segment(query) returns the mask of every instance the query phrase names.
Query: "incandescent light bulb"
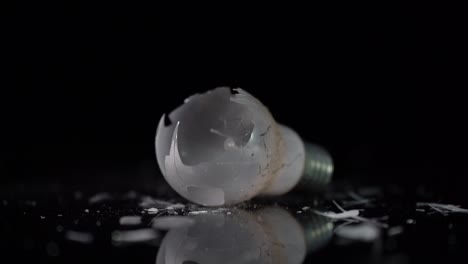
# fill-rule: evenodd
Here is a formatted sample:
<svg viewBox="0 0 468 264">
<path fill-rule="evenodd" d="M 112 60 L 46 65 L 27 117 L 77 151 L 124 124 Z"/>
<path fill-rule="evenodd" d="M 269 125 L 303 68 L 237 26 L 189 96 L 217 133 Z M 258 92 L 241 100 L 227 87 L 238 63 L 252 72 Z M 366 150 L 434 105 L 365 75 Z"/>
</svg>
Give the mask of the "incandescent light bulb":
<svg viewBox="0 0 468 264">
<path fill-rule="evenodd" d="M 301 181 L 301 185 L 310 189 L 320 189 L 329 183 L 333 169 L 331 157 L 325 150 L 315 145 L 305 144 L 297 134 L 290 128 L 277 124 L 267 108 L 257 99 L 242 89 L 232 89 L 225 87 L 220 87 L 202 94 L 196 94 L 186 99 L 183 105 L 161 118 L 157 130 L 155 142 L 157 160 L 163 176 L 173 189 L 186 199 L 205 206 L 215 206 L 230 205 L 247 200 L 259 194 L 270 195 L 280 195 L 289 191 Z"/>
</svg>

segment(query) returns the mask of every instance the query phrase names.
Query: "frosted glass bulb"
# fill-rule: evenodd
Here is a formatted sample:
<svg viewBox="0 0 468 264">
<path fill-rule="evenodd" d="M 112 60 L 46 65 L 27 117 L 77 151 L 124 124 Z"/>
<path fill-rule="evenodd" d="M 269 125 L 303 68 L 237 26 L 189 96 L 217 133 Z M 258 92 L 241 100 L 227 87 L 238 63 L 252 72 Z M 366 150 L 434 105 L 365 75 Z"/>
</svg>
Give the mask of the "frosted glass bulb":
<svg viewBox="0 0 468 264">
<path fill-rule="evenodd" d="M 220 87 L 202 94 L 196 94 L 186 99 L 185 103 L 167 115 L 163 115 L 158 125 L 155 142 L 157 160 L 162 173 L 166 180 L 175 191 L 190 201 L 207 206 L 219 206 L 233 204 L 247 200 L 259 194 L 278 195 L 286 193 L 296 185 L 304 173 L 304 185 L 319 187 L 328 183 L 333 169 L 331 159 L 327 152 L 316 146 L 307 147 L 293 130 L 277 124 L 266 107 L 253 96 L 241 89 L 230 89 L 226 87 Z"/>
</svg>

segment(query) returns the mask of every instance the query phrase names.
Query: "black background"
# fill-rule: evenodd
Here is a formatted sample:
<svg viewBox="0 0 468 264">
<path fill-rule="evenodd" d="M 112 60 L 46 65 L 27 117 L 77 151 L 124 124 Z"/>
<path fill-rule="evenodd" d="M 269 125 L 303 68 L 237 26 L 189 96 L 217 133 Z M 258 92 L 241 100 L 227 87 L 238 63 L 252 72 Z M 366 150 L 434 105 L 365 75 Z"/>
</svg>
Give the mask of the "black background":
<svg viewBox="0 0 468 264">
<path fill-rule="evenodd" d="M 136 182 L 142 177 L 159 177 L 154 155 L 154 139 L 157 123 L 161 115 L 180 104 L 186 96 L 220 86 L 241 87 L 254 95 L 267 105 L 277 121 L 292 127 L 307 140 L 321 144 L 331 152 L 336 162 L 336 179 L 355 179 L 378 183 L 390 183 L 412 189 L 422 184 L 458 199 L 464 198 L 467 144 L 465 83 L 466 67 L 464 52 L 461 9 L 426 2 L 420 3 L 337 3 L 290 6 L 267 4 L 261 6 L 207 5 L 169 7 L 156 4 L 119 3 L 62 5 L 41 3 L 2 7 L 2 43 L 1 114 L 0 178 L 5 183 L 44 183 L 61 182 L 67 184 L 102 182 L 122 178 Z"/>
</svg>

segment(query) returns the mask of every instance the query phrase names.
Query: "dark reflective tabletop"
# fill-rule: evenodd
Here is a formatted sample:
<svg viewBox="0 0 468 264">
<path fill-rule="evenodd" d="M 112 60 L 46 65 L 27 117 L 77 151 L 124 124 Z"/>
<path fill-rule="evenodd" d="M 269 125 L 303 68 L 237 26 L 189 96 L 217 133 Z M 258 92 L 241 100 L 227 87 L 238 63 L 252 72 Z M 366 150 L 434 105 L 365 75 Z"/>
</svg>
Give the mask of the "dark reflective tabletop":
<svg viewBox="0 0 468 264">
<path fill-rule="evenodd" d="M 414 194 L 394 186 L 367 186 L 335 183 L 329 191 L 319 196 L 294 192 L 285 196 L 273 198 L 260 198 L 232 207 L 208 208 L 188 203 L 169 191 L 149 192 L 144 188 L 127 190 L 123 187 L 100 191 L 95 188 L 66 188 L 62 185 L 34 186 L 9 186 L 9 191 L 4 191 L 1 201 L 0 225 L 2 236 L 0 243 L 4 255 L 20 261 L 75 263 L 93 262 L 132 263 L 302 263 L 348 262 L 357 263 L 433 263 L 457 259 L 463 256 L 468 241 L 467 210 L 455 204 L 442 203 L 433 192 L 422 187 Z"/>
</svg>

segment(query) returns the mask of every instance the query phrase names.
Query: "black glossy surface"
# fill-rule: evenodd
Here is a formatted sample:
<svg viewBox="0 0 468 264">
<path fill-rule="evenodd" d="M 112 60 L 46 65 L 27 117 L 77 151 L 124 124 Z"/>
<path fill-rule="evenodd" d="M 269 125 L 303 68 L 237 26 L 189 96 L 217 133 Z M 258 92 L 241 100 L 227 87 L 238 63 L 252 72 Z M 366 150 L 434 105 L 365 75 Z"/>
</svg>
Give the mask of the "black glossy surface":
<svg viewBox="0 0 468 264">
<path fill-rule="evenodd" d="M 209 226 L 195 225 L 189 233 L 196 234 L 199 228 L 198 247 L 202 248 L 204 262 L 197 262 L 192 259 L 177 263 L 243 263 L 240 257 L 234 262 L 231 256 L 239 256 L 253 249 L 245 246 L 255 242 L 248 240 L 225 241 L 238 224 L 244 228 L 254 224 L 255 239 L 271 238 L 276 236 L 263 235 L 268 221 L 258 220 L 265 210 L 272 207 L 289 213 L 285 223 L 300 223 L 304 232 L 313 232 L 333 222 L 333 227 L 320 237 L 308 241 L 309 252 L 303 263 L 335 263 L 351 261 L 361 263 L 434 263 L 450 261 L 463 257 L 468 243 L 468 215 L 463 213 L 449 213 L 445 215 L 428 207 L 417 206 L 416 202 L 443 202 L 437 195 L 422 187 L 414 195 L 395 186 L 369 186 L 335 183 L 334 188 L 322 196 L 313 197 L 295 192 L 288 195 L 271 199 L 259 198 L 232 208 L 216 209 L 207 209 L 188 204 L 169 191 L 158 193 L 141 190 L 124 190 L 117 188 L 110 188 L 109 192 L 101 192 L 92 187 L 73 190 L 59 185 L 53 188 L 32 190 L 10 186 L 10 190 L 3 193 L 0 218 L 2 236 L 0 246 L 5 255 L 21 262 L 31 261 L 43 263 L 81 263 L 103 261 L 111 263 L 156 263 L 156 257 L 167 231 L 154 229 L 156 236 L 146 242 L 116 243 L 114 231 L 133 230 L 150 227 L 153 218 L 174 215 L 184 216 L 194 211 L 209 210 L 206 214 L 187 217 L 206 217 Z M 346 210 L 361 209 L 360 216 L 377 219 L 378 236 L 367 241 L 345 238 L 335 233 L 343 221 L 334 222 L 314 213 L 315 210 L 340 212 L 332 200 L 342 205 Z M 263 256 L 264 263 L 289 263 L 279 257 L 286 246 L 275 247 L 271 240 L 261 242 L 274 257 Z M 128 215 L 141 216 L 141 224 L 131 226 L 119 224 L 120 217 Z M 67 234 L 69 230 L 91 235 L 93 240 L 74 241 Z M 167 210 L 168 204 L 152 200 L 154 197 L 170 203 L 183 203 L 186 207 Z M 214 246 L 217 238 L 221 245 L 236 245 L 235 250 L 229 247 L 222 255 Z M 144 207 L 159 207 L 158 214 L 150 214 Z M 179 248 L 180 257 L 193 256 Z M 166 250 L 177 245 L 166 242 Z M 214 215 L 217 220 L 212 225 L 209 221 Z M 219 227 L 219 217 L 224 219 Z M 270 228 L 268 232 L 277 232 Z M 276 237 L 281 242 L 282 237 Z"/>
</svg>

